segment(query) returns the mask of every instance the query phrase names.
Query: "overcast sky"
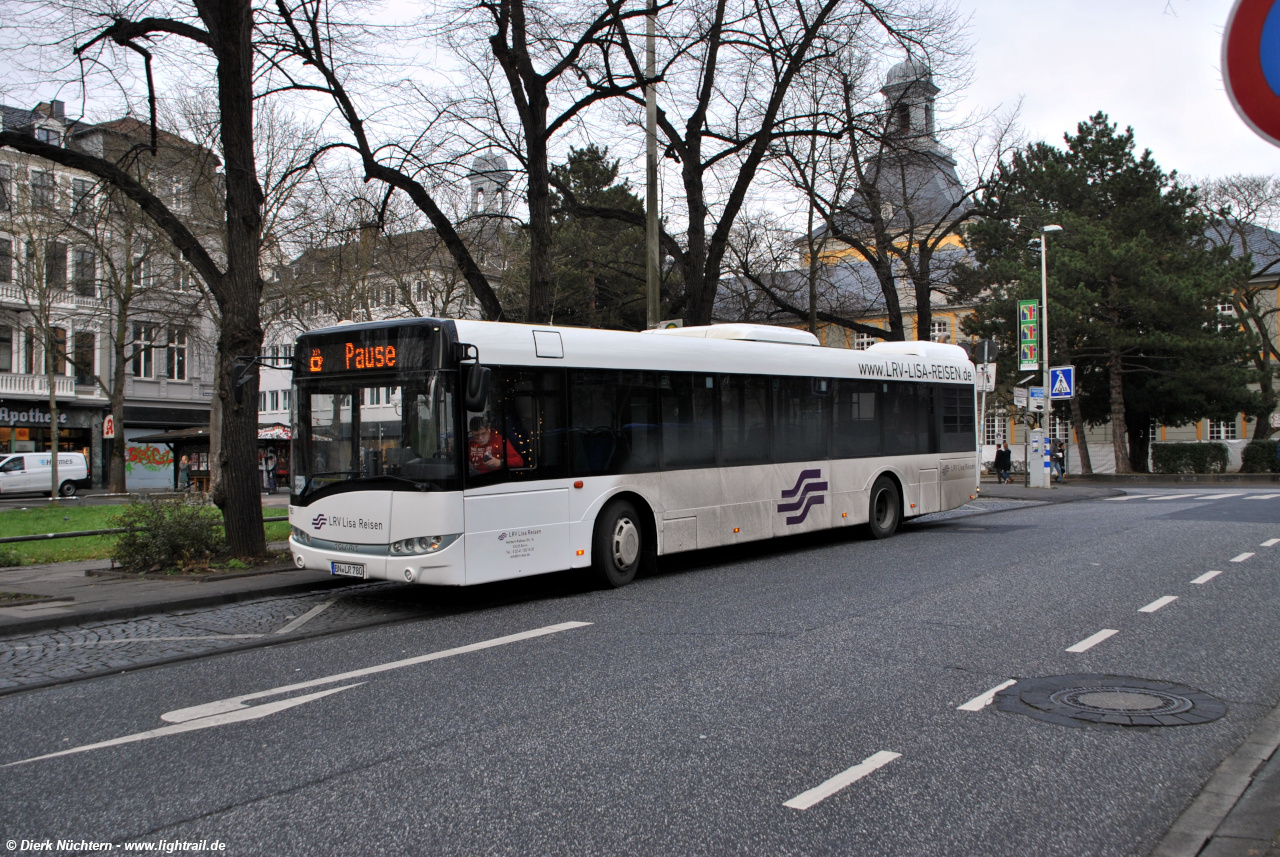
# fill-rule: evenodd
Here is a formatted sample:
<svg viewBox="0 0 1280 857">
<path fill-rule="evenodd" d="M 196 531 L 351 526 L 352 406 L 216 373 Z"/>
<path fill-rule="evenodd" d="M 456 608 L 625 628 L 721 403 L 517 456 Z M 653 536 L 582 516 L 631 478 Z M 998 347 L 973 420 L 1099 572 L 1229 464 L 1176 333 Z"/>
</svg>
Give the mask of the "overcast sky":
<svg viewBox="0 0 1280 857">
<path fill-rule="evenodd" d="M 972 83 L 960 102 L 961 109 L 1011 104 L 1023 97 L 1021 122 L 1030 138 L 1060 144 L 1064 133 L 1100 108 L 1122 127 L 1133 126 L 1138 148 L 1150 148 L 1161 166 L 1195 178 L 1236 173 L 1280 173 L 1280 150 L 1257 137 L 1236 114 L 1224 90 L 1220 69 L 1221 34 L 1232 5 L 1231 0 L 1074 0 L 1049 3 L 1042 0 L 959 0 L 961 10 L 970 14 L 975 65 Z"/>
</svg>

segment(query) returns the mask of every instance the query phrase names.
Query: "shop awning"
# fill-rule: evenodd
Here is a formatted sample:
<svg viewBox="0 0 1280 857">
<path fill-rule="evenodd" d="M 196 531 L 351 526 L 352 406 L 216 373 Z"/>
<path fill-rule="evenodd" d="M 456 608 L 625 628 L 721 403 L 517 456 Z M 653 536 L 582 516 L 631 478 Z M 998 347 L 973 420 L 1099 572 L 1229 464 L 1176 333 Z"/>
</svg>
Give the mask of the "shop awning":
<svg viewBox="0 0 1280 857">
<path fill-rule="evenodd" d="M 151 435 L 138 436 L 130 439 L 134 441 L 169 444 L 185 441 L 207 439 L 209 435 L 209 426 L 201 426 L 164 432 Z"/>
<path fill-rule="evenodd" d="M 287 426 L 276 423 L 269 426 L 260 426 L 258 430 L 258 440 L 291 440 L 291 429 Z"/>
</svg>

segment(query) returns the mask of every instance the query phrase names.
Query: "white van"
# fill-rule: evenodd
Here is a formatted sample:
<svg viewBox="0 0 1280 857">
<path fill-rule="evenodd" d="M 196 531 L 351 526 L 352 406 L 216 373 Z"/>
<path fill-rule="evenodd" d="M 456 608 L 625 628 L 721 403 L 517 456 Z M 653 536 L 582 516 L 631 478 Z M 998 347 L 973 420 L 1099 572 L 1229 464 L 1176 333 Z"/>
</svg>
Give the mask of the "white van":
<svg viewBox="0 0 1280 857">
<path fill-rule="evenodd" d="M 37 453 L 32 452 L 0 456 L 0 495 L 29 492 L 50 494 L 52 452 Z M 84 453 L 72 452 L 59 452 L 58 460 L 59 495 L 66 497 L 74 496 L 78 487 L 91 487 Z"/>
</svg>

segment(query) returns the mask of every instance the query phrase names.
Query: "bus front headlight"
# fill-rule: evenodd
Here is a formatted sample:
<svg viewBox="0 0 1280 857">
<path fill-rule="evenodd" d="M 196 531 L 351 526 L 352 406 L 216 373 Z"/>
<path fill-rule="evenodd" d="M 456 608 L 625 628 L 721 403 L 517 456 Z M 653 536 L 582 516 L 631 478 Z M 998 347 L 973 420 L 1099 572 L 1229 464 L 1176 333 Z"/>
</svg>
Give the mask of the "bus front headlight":
<svg viewBox="0 0 1280 857">
<path fill-rule="evenodd" d="M 393 556 L 423 555 L 436 552 L 448 546 L 458 539 L 460 534 L 451 534 L 408 538 L 391 543 L 390 551 Z"/>
</svg>

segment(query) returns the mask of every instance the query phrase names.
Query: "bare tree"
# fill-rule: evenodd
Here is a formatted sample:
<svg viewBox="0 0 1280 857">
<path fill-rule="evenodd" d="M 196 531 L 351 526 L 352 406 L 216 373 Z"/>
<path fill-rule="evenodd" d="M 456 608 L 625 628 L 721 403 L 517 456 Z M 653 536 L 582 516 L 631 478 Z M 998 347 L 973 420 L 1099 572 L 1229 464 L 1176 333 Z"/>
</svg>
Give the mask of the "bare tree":
<svg viewBox="0 0 1280 857">
<path fill-rule="evenodd" d="M 1280 305 L 1277 300 L 1277 284 L 1280 280 L 1280 234 L 1273 230 L 1280 225 L 1280 177 L 1260 175 L 1233 175 L 1204 182 L 1201 188 L 1201 202 L 1209 222 L 1210 237 L 1216 244 L 1230 246 L 1235 256 L 1249 258 L 1249 276 L 1232 290 L 1231 298 L 1235 315 L 1242 326 L 1250 343 L 1249 351 L 1260 388 L 1259 408 L 1255 414 L 1254 440 L 1268 439 L 1275 431 L 1270 424 L 1270 415 L 1276 411 L 1277 395 L 1275 387 L 1277 363 L 1280 359 Z"/>
<path fill-rule="evenodd" d="M 258 355 L 263 337 L 259 311 L 263 284 L 260 269 L 263 194 L 255 160 L 253 115 L 255 74 L 254 7 L 249 0 L 191 0 L 191 5 L 175 2 L 162 15 L 137 18 L 107 0 L 85 0 L 68 8 L 66 17 L 55 22 L 69 31 L 66 42 L 79 60 L 126 72 L 127 60 L 120 53 L 140 58 L 150 85 L 152 60 L 158 45 L 177 40 L 211 58 L 218 93 L 219 149 L 225 165 L 225 262 L 220 262 L 179 213 L 128 171 L 126 164 L 87 152 L 46 143 L 18 132 L 0 132 L 0 145 L 93 174 L 128 198 L 166 235 L 213 295 L 222 322 L 218 346 L 217 396 L 221 406 L 222 448 L 219 455 L 223 478 L 213 496 L 222 511 L 229 547 L 238 555 L 260 555 L 265 549 L 257 471 L 253 454 L 257 433 L 257 372 L 246 374 L 242 388 L 234 385 L 232 368 L 238 357 Z M 149 85 L 151 148 L 155 152 L 157 128 L 154 91 Z"/>
</svg>

